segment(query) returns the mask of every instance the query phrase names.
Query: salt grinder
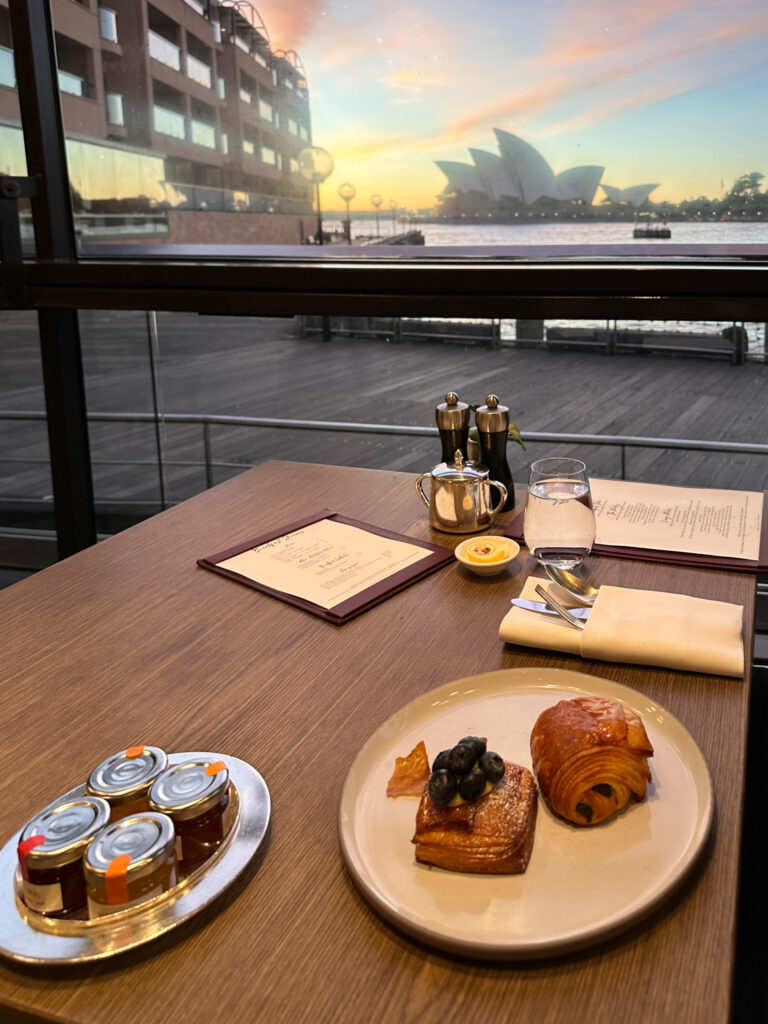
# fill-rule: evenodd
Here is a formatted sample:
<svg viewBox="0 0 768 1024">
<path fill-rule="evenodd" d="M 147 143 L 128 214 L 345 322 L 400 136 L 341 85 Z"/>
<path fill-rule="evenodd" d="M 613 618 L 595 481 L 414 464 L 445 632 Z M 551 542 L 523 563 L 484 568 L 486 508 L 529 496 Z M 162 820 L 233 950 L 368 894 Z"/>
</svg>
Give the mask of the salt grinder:
<svg viewBox="0 0 768 1024">
<path fill-rule="evenodd" d="M 506 486 L 508 493 L 507 499 L 501 510 L 505 512 L 511 510 L 515 504 L 513 480 L 506 454 L 509 422 L 509 408 L 500 404 L 497 395 L 488 395 L 484 406 L 478 407 L 476 411 L 476 423 L 479 435 L 481 451 L 481 463 L 488 468 L 490 478 L 501 482 Z"/>
<path fill-rule="evenodd" d="M 470 421 L 470 411 L 467 403 L 459 401 L 457 393 L 450 392 L 445 395 L 445 402 L 440 404 L 436 408 L 436 420 L 441 439 L 442 451 L 442 461 L 449 465 L 453 464 L 456 451 L 460 450 L 465 461 L 467 460 L 467 446 Z"/>
</svg>

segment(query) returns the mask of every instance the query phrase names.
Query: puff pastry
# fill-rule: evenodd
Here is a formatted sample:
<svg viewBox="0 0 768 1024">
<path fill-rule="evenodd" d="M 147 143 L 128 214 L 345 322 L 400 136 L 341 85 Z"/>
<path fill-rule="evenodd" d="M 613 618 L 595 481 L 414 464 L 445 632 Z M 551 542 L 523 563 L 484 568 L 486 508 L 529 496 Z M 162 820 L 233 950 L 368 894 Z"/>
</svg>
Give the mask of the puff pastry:
<svg viewBox="0 0 768 1024">
<path fill-rule="evenodd" d="M 528 864 L 534 839 L 537 804 L 537 792 L 534 777 L 528 769 L 505 760 L 505 775 L 485 797 L 456 806 L 438 806 L 434 804 L 425 787 L 416 816 L 416 830 L 412 841 L 415 845 L 417 861 L 453 871 L 477 873 L 510 874 L 524 872 Z"/>
<path fill-rule="evenodd" d="M 633 711 L 616 701 L 595 697 L 584 697 L 560 702 L 542 713 L 534 725 L 531 736 L 531 751 L 534 771 L 543 795 L 554 812 L 577 825 L 588 826 L 600 824 L 626 806 L 632 799 L 643 800 L 651 774 L 647 759 L 654 754 L 641 719 Z"/>
</svg>

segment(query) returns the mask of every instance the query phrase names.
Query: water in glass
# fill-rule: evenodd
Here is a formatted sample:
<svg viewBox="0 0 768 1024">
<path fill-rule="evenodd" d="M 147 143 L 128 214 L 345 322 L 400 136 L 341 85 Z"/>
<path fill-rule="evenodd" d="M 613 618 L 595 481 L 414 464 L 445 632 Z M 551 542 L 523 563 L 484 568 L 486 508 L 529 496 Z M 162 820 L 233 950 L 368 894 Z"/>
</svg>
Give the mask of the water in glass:
<svg viewBox="0 0 768 1024">
<path fill-rule="evenodd" d="M 553 458 L 540 460 L 532 464 L 524 522 L 525 541 L 531 552 L 541 563 L 570 569 L 579 564 L 589 553 L 594 542 L 596 529 L 589 482 L 584 464 L 578 460 Z"/>
</svg>

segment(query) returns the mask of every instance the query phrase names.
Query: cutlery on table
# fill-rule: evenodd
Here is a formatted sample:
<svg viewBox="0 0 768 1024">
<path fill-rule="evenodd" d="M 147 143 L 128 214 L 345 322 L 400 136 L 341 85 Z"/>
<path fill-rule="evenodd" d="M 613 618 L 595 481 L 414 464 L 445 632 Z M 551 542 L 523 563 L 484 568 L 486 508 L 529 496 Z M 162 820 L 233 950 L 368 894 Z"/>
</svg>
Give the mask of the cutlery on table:
<svg viewBox="0 0 768 1024">
<path fill-rule="evenodd" d="M 537 584 L 535 589 L 537 594 L 543 598 L 544 602 L 550 606 L 567 622 L 576 628 L 583 630 L 585 626 L 584 622 L 580 619 L 576 617 L 539 584 Z"/>
<path fill-rule="evenodd" d="M 515 598 L 511 600 L 511 604 L 529 610 L 553 616 L 559 617 L 559 613 L 552 607 L 543 602 L 529 600 L 524 598 Z M 580 619 L 585 620 L 589 617 L 592 609 L 589 607 L 580 607 L 568 609 L 573 616 Z"/>
<path fill-rule="evenodd" d="M 591 606 L 598 595 L 599 590 L 580 577 L 564 569 L 550 565 L 545 564 L 544 569 L 551 580 L 557 584 L 570 595 L 584 605 Z"/>
</svg>

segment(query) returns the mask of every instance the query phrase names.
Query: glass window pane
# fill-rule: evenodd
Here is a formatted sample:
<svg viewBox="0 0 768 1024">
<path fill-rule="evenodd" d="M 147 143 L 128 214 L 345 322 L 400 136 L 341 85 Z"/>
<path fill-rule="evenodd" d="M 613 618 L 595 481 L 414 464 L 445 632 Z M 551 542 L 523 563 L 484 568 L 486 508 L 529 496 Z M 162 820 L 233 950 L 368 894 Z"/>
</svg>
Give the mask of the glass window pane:
<svg viewBox="0 0 768 1024">
<path fill-rule="evenodd" d="M 273 4 L 262 16 L 250 0 L 190 0 L 172 7 L 147 0 L 111 0 L 110 5 L 55 4 L 57 58 L 66 130 L 96 167 L 72 167 L 72 184 L 82 206 L 76 216 L 119 213 L 110 240 L 127 242 L 138 234 L 147 241 L 147 206 L 153 202 L 155 241 L 186 244 L 205 238 L 219 245 L 248 237 L 256 246 L 318 242 L 317 205 L 323 215 L 324 243 L 347 244 L 361 256 L 394 255 L 369 245 L 387 240 L 426 250 L 488 247 L 489 254 L 585 256 L 610 249 L 614 255 L 663 258 L 691 253 L 766 252 L 768 164 L 761 125 L 768 96 L 761 14 L 753 0 L 723 5 L 582 5 L 566 0 L 531 7 L 511 18 L 497 3 L 482 2 L 468 11 L 450 0 L 437 11 L 430 0 L 374 10 L 350 4 L 322 13 Z M 18 123 L 7 9 L 0 7 L 0 125 Z M 147 190 L 136 191 L 135 178 L 101 181 L 97 150 L 146 163 Z M 107 239 L 85 219 L 77 232 L 83 244 Z M 303 153 L 322 148 L 332 159 L 323 172 Z M 199 188 L 218 191 L 218 201 L 195 200 Z M 355 190 L 348 206 L 338 190 L 349 183 Z M 244 208 L 234 193 L 249 196 Z"/>
<path fill-rule="evenodd" d="M 138 515 L 159 508 L 162 480 L 167 502 L 176 502 L 266 459 L 274 458 L 425 473 L 442 459 L 434 409 L 450 389 L 475 406 L 495 392 L 527 440 L 527 451 L 510 441 L 509 462 L 517 482 L 525 482 L 529 461 L 546 454 L 575 454 L 586 461 L 593 475 L 699 486 L 762 490 L 768 483 L 768 452 L 711 451 L 706 446 L 723 442 L 765 445 L 765 423 L 748 400 L 734 403 L 733 394 L 758 395 L 768 382 L 764 325 L 705 322 L 517 321 L 329 317 L 247 318 L 164 312 L 156 313 L 156 352 L 152 353 L 152 314 L 90 312 L 82 318 L 90 415 L 110 414 L 112 422 L 91 421 L 98 502 Z M 642 445 L 641 438 L 683 439 L 689 448 Z M 313 421 L 316 430 L 268 423 L 274 421 Z M 559 442 L 545 440 L 547 434 L 567 435 Z M 157 377 L 153 398 L 152 365 Z"/>
<path fill-rule="evenodd" d="M 13 581 L 19 574 L 54 563 L 57 556 L 52 486 L 37 318 L 31 311 L 6 311 L 0 315 L 0 586 Z"/>
</svg>

